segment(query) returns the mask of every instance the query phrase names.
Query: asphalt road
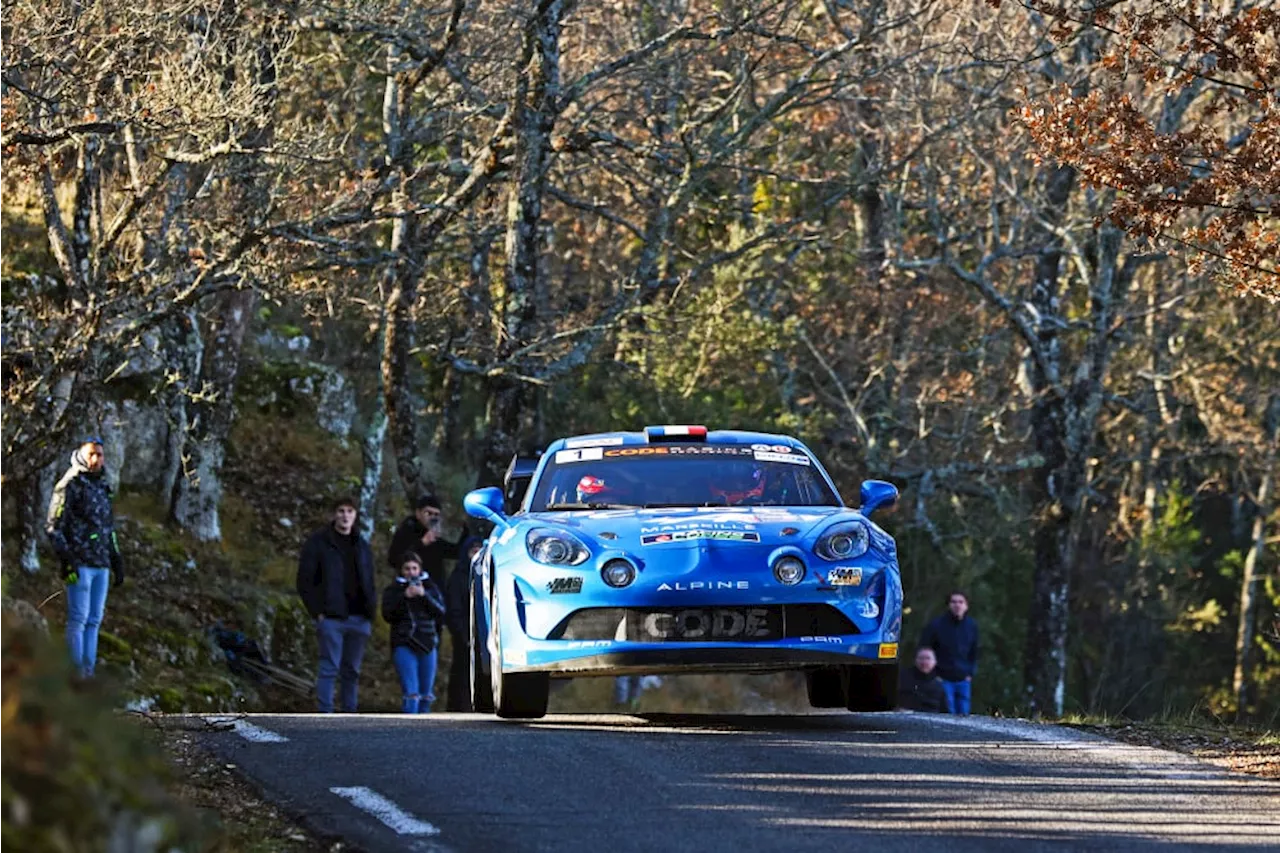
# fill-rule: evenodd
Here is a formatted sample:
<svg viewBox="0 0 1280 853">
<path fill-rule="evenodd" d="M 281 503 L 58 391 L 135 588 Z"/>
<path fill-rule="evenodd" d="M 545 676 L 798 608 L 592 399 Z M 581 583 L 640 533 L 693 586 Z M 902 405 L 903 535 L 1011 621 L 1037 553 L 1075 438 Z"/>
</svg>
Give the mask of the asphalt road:
<svg viewBox="0 0 1280 853">
<path fill-rule="evenodd" d="M 387 715 L 267 715 L 246 717 L 204 736 L 207 745 L 310 827 L 369 851 L 533 851 L 753 853 L 760 851 L 952 851 L 1280 849 L 1280 784 L 1224 772 L 1185 756 L 1105 741 L 1054 727 L 982 718 L 960 719 L 933 715 L 816 713 L 798 716 L 694 715 L 597 716 L 560 715 L 522 724 L 485 716 L 442 714 L 412 718 Z"/>
</svg>

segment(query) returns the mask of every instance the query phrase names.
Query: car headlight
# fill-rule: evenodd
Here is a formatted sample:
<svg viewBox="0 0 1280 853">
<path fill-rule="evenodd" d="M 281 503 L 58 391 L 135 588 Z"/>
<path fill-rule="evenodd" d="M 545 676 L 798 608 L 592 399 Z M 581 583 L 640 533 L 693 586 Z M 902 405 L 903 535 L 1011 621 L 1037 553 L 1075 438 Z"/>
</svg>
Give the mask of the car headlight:
<svg viewBox="0 0 1280 853">
<path fill-rule="evenodd" d="M 589 549 L 576 537 L 564 531 L 545 528 L 535 528 L 528 533 L 526 539 L 527 552 L 532 560 L 548 565 L 579 565 L 589 558 Z"/>
<path fill-rule="evenodd" d="M 867 551 L 869 544 L 869 533 L 866 525 L 855 521 L 836 525 L 824 532 L 815 545 L 817 555 L 828 561 L 836 561 L 859 557 Z"/>
</svg>

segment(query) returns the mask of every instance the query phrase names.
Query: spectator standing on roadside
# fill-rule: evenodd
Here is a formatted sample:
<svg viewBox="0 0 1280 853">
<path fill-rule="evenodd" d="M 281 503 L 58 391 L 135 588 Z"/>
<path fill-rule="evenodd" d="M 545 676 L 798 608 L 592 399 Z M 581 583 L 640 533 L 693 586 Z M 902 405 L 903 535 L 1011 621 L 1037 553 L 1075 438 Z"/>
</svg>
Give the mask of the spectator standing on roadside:
<svg viewBox="0 0 1280 853">
<path fill-rule="evenodd" d="M 448 578 L 445 593 L 445 622 L 450 634 L 452 656 L 450 666 L 447 701 L 447 711 L 464 712 L 472 711 L 470 692 L 470 608 L 474 605 L 470 600 L 471 562 L 483 546 L 483 540 L 475 536 L 467 536 L 458 546 L 459 558 Z"/>
<path fill-rule="evenodd" d="M 356 505 L 350 498 L 343 498 L 335 502 L 332 522 L 311 534 L 302 548 L 297 576 L 297 591 L 316 625 L 319 654 L 316 688 L 318 708 L 321 713 L 333 713 L 335 679 L 340 680 L 340 706 L 342 711 L 352 713 L 357 709 L 358 680 L 376 606 L 372 552 L 368 543 L 355 531 Z"/>
<path fill-rule="evenodd" d="M 116 538 L 110 487 L 105 477 L 103 445 L 100 438 L 90 436 L 72 454 L 70 467 L 55 487 L 48 511 L 46 529 L 61 564 L 61 573 L 65 584 L 68 611 L 65 638 L 73 667 L 85 679 L 95 675 L 99 632 L 104 615 L 109 584 L 119 586 L 124 581 L 124 568 Z"/>
<path fill-rule="evenodd" d="M 904 675 L 899 688 L 899 706 L 907 710 L 942 713 L 947 711 L 946 697 L 941 681 L 936 672 L 936 656 L 932 648 L 920 647 L 916 653 L 913 667 Z"/>
<path fill-rule="evenodd" d="M 441 590 L 446 586 L 444 560 L 458 558 L 458 544 L 444 539 L 441 531 L 443 522 L 440 501 L 433 494 L 424 494 L 416 500 L 414 513 L 404 519 L 394 532 L 387 559 L 389 565 L 398 572 L 400 559 L 408 552 L 416 552 L 423 570 Z"/>
<path fill-rule="evenodd" d="M 941 679 L 949 714 L 968 715 L 970 711 L 972 679 L 975 674 L 979 653 L 979 636 L 977 624 L 968 614 L 969 605 L 967 595 L 961 591 L 953 591 L 948 598 L 948 611 L 932 620 L 923 633 L 920 644 L 931 648 L 936 652 L 938 674 Z"/>
<path fill-rule="evenodd" d="M 390 639 L 393 660 L 402 688 L 402 712 L 408 714 L 429 713 L 434 700 L 434 686 L 438 659 L 439 625 L 445 614 L 445 606 L 442 594 L 436 585 L 424 574 L 416 552 L 406 552 L 402 559 L 399 575 L 382 593 L 382 617 L 390 626 Z"/>
</svg>

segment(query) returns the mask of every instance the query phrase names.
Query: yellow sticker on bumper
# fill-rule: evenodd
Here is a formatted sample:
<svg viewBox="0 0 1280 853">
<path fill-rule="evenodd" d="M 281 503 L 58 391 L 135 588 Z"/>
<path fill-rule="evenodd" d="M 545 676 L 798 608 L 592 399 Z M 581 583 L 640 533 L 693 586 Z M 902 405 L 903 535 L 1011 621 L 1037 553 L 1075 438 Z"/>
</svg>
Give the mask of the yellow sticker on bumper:
<svg viewBox="0 0 1280 853">
<path fill-rule="evenodd" d="M 883 659 L 888 658 L 896 658 L 898 654 L 898 643 L 882 643 L 879 647 L 879 658 Z"/>
</svg>

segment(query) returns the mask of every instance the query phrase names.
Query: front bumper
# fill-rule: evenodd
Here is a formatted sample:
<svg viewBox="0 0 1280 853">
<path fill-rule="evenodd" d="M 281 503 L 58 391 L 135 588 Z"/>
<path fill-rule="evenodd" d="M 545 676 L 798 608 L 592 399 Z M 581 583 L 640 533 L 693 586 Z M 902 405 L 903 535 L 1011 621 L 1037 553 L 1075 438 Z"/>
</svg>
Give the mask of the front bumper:
<svg viewBox="0 0 1280 853">
<path fill-rule="evenodd" d="M 897 663 L 897 643 L 866 642 L 866 636 L 858 636 L 846 644 L 842 638 L 821 638 L 822 642 L 786 642 L 762 644 L 702 644 L 680 643 L 644 644 L 601 640 L 579 641 L 528 641 L 515 647 L 503 646 L 503 672 L 545 672 L 564 677 L 628 674 L 665 674 L 731 672 L 771 672 L 839 665 L 859 665 Z"/>
<path fill-rule="evenodd" d="M 504 560 L 485 581 L 494 582 L 490 600 L 501 612 L 501 660 L 496 662 L 504 673 L 545 672 L 561 677 L 643 673 L 767 672 L 837 665 L 862 665 L 896 662 L 901 628 L 902 592 L 897 563 L 869 554 L 852 562 L 863 580 L 859 585 L 827 586 L 818 572 L 811 572 L 801 584 L 788 587 L 777 582 L 768 571 L 746 569 L 739 564 L 709 564 L 707 554 L 692 551 L 667 555 L 663 565 L 648 565 L 633 586 L 615 590 L 604 585 L 596 568 L 550 568 L 519 559 Z M 680 608 L 785 609 L 784 630 L 777 636 L 747 640 L 707 634 L 705 639 L 656 640 L 625 630 L 595 630 L 576 621 L 576 616 L 585 612 L 618 613 L 628 610 L 671 610 Z M 485 651 L 497 651 L 490 637 Z M 484 634 L 492 621 L 482 617 Z M 673 567 L 676 557 L 686 564 Z"/>
</svg>

